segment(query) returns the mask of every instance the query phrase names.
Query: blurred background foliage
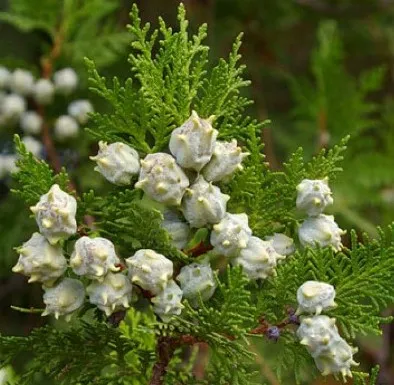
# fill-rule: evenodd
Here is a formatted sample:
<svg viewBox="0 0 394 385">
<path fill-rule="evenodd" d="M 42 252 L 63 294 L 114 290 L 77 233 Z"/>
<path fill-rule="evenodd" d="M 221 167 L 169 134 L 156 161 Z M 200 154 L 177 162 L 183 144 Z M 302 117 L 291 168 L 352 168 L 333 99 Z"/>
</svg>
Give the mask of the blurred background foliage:
<svg viewBox="0 0 394 385">
<path fill-rule="evenodd" d="M 260 120 L 271 119 L 262 134 L 267 159 L 273 169 L 280 169 L 282 163 L 301 145 L 309 158 L 322 148 L 334 145 L 347 134 L 351 135 L 343 167 L 344 171 L 332 187 L 335 195 L 335 203 L 332 210 L 342 228 L 351 228 L 376 236 L 376 225 L 390 224 L 394 217 L 394 0 L 184 0 L 193 31 L 204 21 L 209 25 L 208 41 L 214 58 L 226 56 L 235 37 L 240 31 L 244 32 L 242 53 L 252 85 L 247 91 L 255 101 L 249 113 Z M 1 1 L 0 8 L 0 63 L 12 68 L 21 67 L 31 69 L 37 76 L 40 71 L 40 60 L 50 48 L 59 27 L 59 19 L 65 35 L 61 53 L 55 67 L 73 66 L 82 80 L 78 96 L 91 99 L 97 110 L 103 107 L 88 91 L 83 56 L 91 57 L 105 75 L 127 77 L 127 46 L 132 38 L 125 30 L 132 1 L 120 0 L 31 0 L 29 7 L 23 7 L 28 2 L 19 0 Z M 38 316 L 15 313 L 8 309 L 11 304 L 40 307 L 41 296 L 39 287 L 27 286 L 23 276 L 9 274 L 17 256 L 12 248 L 26 240 L 34 227 L 34 222 L 19 201 L 8 192 L 13 183 L 6 179 L 1 184 L 0 223 L 0 330 L 5 333 L 24 334 L 44 322 Z M 63 163 L 71 174 L 78 188 L 101 188 L 87 159 L 88 154 L 95 151 L 94 145 L 83 133 L 78 139 L 59 149 Z M 382 366 L 381 384 L 394 384 L 392 358 L 394 331 L 387 325 L 380 341 L 361 340 L 362 350 L 361 356 L 368 367 L 379 362 Z M 143 19 L 156 25 L 158 16 L 162 16 L 170 25 L 175 23 L 177 0 L 138 0 Z M 262 359 L 257 363 L 270 384 L 277 385 L 268 361 Z M 0 129 L 0 144 L 2 148 L 9 146 L 13 133 Z"/>
</svg>

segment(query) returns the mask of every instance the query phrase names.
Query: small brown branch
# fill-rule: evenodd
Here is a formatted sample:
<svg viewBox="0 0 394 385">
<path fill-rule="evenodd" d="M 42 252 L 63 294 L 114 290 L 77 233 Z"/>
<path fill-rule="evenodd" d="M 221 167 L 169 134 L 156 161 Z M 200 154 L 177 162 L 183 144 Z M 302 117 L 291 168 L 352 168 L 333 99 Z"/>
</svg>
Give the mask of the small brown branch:
<svg viewBox="0 0 394 385">
<path fill-rule="evenodd" d="M 37 112 L 41 117 L 43 121 L 42 136 L 42 141 L 44 146 L 47 153 L 48 159 L 50 164 L 56 173 L 59 173 L 61 170 L 61 162 L 52 139 L 49 126 L 45 118 L 45 108 L 41 105 L 37 107 Z M 41 76 L 47 79 L 51 77 L 53 72 L 53 65 L 55 60 L 60 56 L 63 39 L 63 28 L 64 27 L 60 26 L 56 34 L 51 51 L 50 50 L 49 54 L 41 59 Z M 76 190 L 74 185 L 70 186 L 72 190 Z"/>
<path fill-rule="evenodd" d="M 154 365 L 151 379 L 150 380 L 149 385 L 162 385 L 164 382 L 164 377 L 167 371 L 168 366 L 173 355 L 175 351 L 179 346 L 184 345 L 192 345 L 198 342 L 196 338 L 190 335 L 185 335 L 178 337 L 171 337 L 165 336 L 159 337 L 157 345 L 157 361 Z"/>
<path fill-rule="evenodd" d="M 163 336 L 158 338 L 157 347 L 157 360 L 154 365 L 151 379 L 148 385 L 163 385 L 166 372 L 171 359 L 176 349 L 183 345 L 189 345 L 200 344 L 200 351 L 204 354 L 201 356 L 205 359 L 207 358 L 209 345 L 205 342 L 191 335 L 182 335 L 175 337 Z M 263 316 L 259 320 L 259 326 L 251 330 L 248 334 L 266 334 L 271 325 L 267 322 Z M 195 364 L 194 371 L 196 378 L 201 379 L 203 378 L 205 369 L 205 361 L 204 363 Z M 288 317 L 275 326 L 280 330 L 293 323 Z M 234 336 L 221 334 L 226 338 L 232 341 L 236 339 Z"/>
</svg>

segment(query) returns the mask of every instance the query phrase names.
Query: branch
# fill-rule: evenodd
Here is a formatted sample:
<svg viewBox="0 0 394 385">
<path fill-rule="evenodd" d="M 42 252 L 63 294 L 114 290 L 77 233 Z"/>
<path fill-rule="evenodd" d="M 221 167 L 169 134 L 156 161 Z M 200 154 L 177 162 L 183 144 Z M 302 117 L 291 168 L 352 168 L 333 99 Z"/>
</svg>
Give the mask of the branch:
<svg viewBox="0 0 394 385">
<path fill-rule="evenodd" d="M 50 132 L 49 126 L 45 118 L 45 108 L 42 106 L 38 106 L 37 111 L 43 120 L 42 139 L 45 149 L 48 155 L 48 159 L 50 164 L 56 173 L 59 173 L 61 170 L 61 162 L 52 139 Z M 56 34 L 52 48 L 48 55 L 42 58 L 41 63 L 41 73 L 42 77 L 47 79 L 51 77 L 53 72 L 53 67 L 54 61 L 58 58 L 60 54 L 63 41 L 63 28 L 64 27 L 60 26 Z M 76 191 L 75 186 L 71 183 L 70 188 Z"/>
<path fill-rule="evenodd" d="M 171 359 L 175 351 L 179 346 L 184 345 L 193 345 L 199 342 L 196 338 L 190 335 L 183 335 L 179 337 L 171 337 L 165 336 L 159 337 L 157 347 L 157 362 L 154 364 L 152 376 L 149 385 L 164 385 L 164 377 Z"/>
</svg>

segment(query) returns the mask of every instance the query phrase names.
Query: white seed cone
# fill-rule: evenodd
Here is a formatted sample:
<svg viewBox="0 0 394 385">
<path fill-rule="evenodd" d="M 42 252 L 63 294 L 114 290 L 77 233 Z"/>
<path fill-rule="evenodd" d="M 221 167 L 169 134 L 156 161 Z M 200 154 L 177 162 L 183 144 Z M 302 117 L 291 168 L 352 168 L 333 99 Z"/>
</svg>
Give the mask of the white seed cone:
<svg viewBox="0 0 394 385">
<path fill-rule="evenodd" d="M 49 191 L 49 192 L 41 196 L 39 201 L 36 205 L 31 207 L 31 211 L 35 214 L 36 221 L 39 227 L 41 234 L 44 235 L 51 244 L 55 244 L 62 239 L 66 239 L 70 236 L 76 233 L 77 229 L 76 219 L 75 218 L 77 206 L 75 198 L 61 190 L 57 184 L 54 184 Z"/>
<path fill-rule="evenodd" d="M 150 292 L 154 295 L 159 294 L 167 285 L 173 274 L 173 263 L 164 256 L 150 249 L 140 249 L 132 256 L 125 260 L 129 268 L 129 275 L 131 282 Z"/>
<path fill-rule="evenodd" d="M 89 298 L 89 302 L 97 306 L 100 310 L 104 311 L 107 316 L 109 316 L 114 312 L 121 310 L 127 309 L 130 305 L 132 294 L 132 285 L 129 279 L 121 273 L 113 273 L 109 272 L 102 282 L 93 282 L 88 286 L 87 291 Z"/>
<path fill-rule="evenodd" d="M 163 153 L 148 154 L 141 162 L 141 168 L 138 182 L 135 184 L 135 188 L 139 188 L 143 190 L 147 196 L 154 200 L 169 206 L 179 206 L 186 189 L 189 185 L 189 180 L 181 168 L 176 164 L 175 160 L 171 155 Z"/>
<path fill-rule="evenodd" d="M 161 318 L 163 322 L 169 322 L 169 321 L 173 315 L 179 315 L 184 307 L 181 302 L 183 293 L 179 286 L 172 280 L 168 282 L 168 283 L 165 289 L 156 296 L 152 298 L 151 302 L 153 303 L 153 311 Z"/>
<path fill-rule="evenodd" d="M 218 133 L 218 131 L 212 128 L 211 124 L 214 117 L 211 117 L 207 119 L 201 119 L 194 110 L 187 121 L 173 131 L 171 135 L 169 146 L 171 152 L 180 166 L 187 169 L 192 169 L 198 172 L 209 162 L 212 156 Z"/>
<path fill-rule="evenodd" d="M 250 153 L 242 153 L 242 149 L 237 146 L 237 142 L 234 138 L 231 142 L 216 141 L 213 153 L 211 159 L 207 165 L 203 168 L 202 173 L 206 180 L 216 182 L 228 179 L 238 170 L 243 170 L 242 162 Z"/>
<path fill-rule="evenodd" d="M 116 142 L 108 145 L 108 144 L 100 140 L 98 155 L 89 158 L 97 163 L 97 165 L 94 170 L 97 171 L 105 177 L 109 181 L 117 185 L 129 185 L 133 177 L 140 172 L 139 156 L 136 150 L 125 144 L 120 142 Z"/>
<path fill-rule="evenodd" d="M 60 246 L 54 246 L 49 243 L 44 236 L 36 232 L 32 236 L 31 238 L 16 250 L 20 253 L 17 264 L 13 267 L 12 272 L 21 273 L 30 277 L 29 282 L 41 282 L 48 286 L 52 285 L 56 280 L 63 275 L 67 268 L 67 261 Z"/>
<path fill-rule="evenodd" d="M 271 242 L 261 240 L 260 238 L 252 236 L 249 240 L 247 247 L 240 250 L 239 255 L 230 261 L 233 266 L 242 266 L 244 272 L 251 280 L 266 279 L 267 277 L 276 275 L 275 267 L 277 266 L 277 261 L 285 257 L 278 254 L 273 247 Z"/>
<path fill-rule="evenodd" d="M 60 316 L 65 316 L 69 315 L 81 307 L 85 300 L 85 290 L 83 284 L 78 280 L 69 278 L 65 278 L 56 285 L 52 287 L 44 287 L 45 294 L 44 292 L 43 300 L 46 308 L 42 315 L 42 317 L 53 313 L 57 320 Z M 68 316 L 65 320 L 69 320 Z"/>
<path fill-rule="evenodd" d="M 92 238 L 85 236 L 78 239 L 75 244 L 73 252 L 70 259 L 70 265 L 75 273 L 75 274 L 96 280 L 103 280 L 105 275 L 110 271 L 116 272 L 121 269 L 115 265 L 120 264 L 120 261 L 116 254 L 114 246 L 112 242 L 105 238 L 100 237 Z"/>
<path fill-rule="evenodd" d="M 189 223 L 191 227 L 199 228 L 209 224 L 216 224 L 223 218 L 226 212 L 226 206 L 230 196 L 222 193 L 218 187 L 209 183 L 200 175 L 194 183 L 186 191 L 182 201 L 182 210 L 185 218 Z"/>
<path fill-rule="evenodd" d="M 215 253 L 230 257 L 237 256 L 241 250 L 247 248 L 252 232 L 248 225 L 248 218 L 245 213 L 235 214 L 226 213 L 220 222 L 214 225 L 211 233 L 210 240 Z"/>
<path fill-rule="evenodd" d="M 332 215 L 327 215 L 321 214 L 315 217 L 310 217 L 303 222 L 299 229 L 298 233 L 300 242 L 303 246 L 316 247 L 316 245 L 323 247 L 331 247 L 334 251 L 338 251 L 342 249 L 341 236 L 346 233 L 346 232 L 339 228 Z"/>
<path fill-rule="evenodd" d="M 199 296 L 203 301 L 207 301 L 214 294 L 216 287 L 216 283 L 212 269 L 209 264 L 205 263 L 200 264 L 198 263 L 194 263 L 182 267 L 180 274 L 176 278 L 180 285 L 183 292 L 183 296 L 188 300 L 193 307 L 199 307 Z"/>
<path fill-rule="evenodd" d="M 298 193 L 296 203 L 297 208 L 301 210 L 306 212 L 310 216 L 316 216 L 322 213 L 326 207 L 333 203 L 332 193 L 328 185 L 328 179 L 314 180 L 304 179 L 297 187 L 297 191 Z"/>
<path fill-rule="evenodd" d="M 323 310 L 331 308 L 336 307 L 336 305 L 334 301 L 335 297 L 335 290 L 333 286 L 329 284 L 323 282 L 313 281 L 307 281 L 298 288 L 297 293 L 297 299 L 299 306 L 297 310 L 297 314 L 307 313 L 319 315 Z"/>
</svg>

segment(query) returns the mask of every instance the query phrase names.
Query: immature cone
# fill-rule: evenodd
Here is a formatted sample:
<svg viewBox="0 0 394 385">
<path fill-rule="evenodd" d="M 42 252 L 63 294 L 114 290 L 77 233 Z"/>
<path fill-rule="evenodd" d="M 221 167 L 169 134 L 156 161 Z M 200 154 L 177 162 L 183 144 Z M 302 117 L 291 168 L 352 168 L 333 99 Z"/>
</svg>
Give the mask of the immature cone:
<svg viewBox="0 0 394 385">
<path fill-rule="evenodd" d="M 116 272 L 121 269 L 115 265 L 120 264 L 120 261 L 116 254 L 113 243 L 107 239 L 99 237 L 95 238 L 90 238 L 86 236 L 83 236 L 76 241 L 73 252 L 70 259 L 70 265 L 75 273 L 76 275 L 85 276 L 91 279 L 95 279 L 102 280 L 109 271 Z"/>
<path fill-rule="evenodd" d="M 57 184 L 54 184 L 49 191 L 49 192 L 41 196 L 39 201 L 36 205 L 31 207 L 31 211 L 35 214 L 36 221 L 39 227 L 41 234 L 43 234 L 51 244 L 55 244 L 62 239 L 66 239 L 70 236 L 76 233 L 77 227 L 76 220 L 75 218 L 77 206 L 75 198 L 61 190 Z"/>
<path fill-rule="evenodd" d="M 0 154 L 0 180 L 3 179 L 13 172 L 17 171 L 16 161 L 17 159 L 16 155 L 12 154 Z"/>
<path fill-rule="evenodd" d="M 277 253 L 286 256 L 291 254 L 295 252 L 295 247 L 293 239 L 289 237 L 284 234 L 279 233 L 275 233 L 271 236 L 269 236 L 264 239 L 272 242 L 272 245 Z"/>
<path fill-rule="evenodd" d="M 24 96 L 30 95 L 33 89 L 34 83 L 34 77 L 29 71 L 21 69 L 17 69 L 11 74 L 9 85 L 11 90 L 15 93 Z"/>
<path fill-rule="evenodd" d="M 57 92 L 62 94 L 67 95 L 73 92 L 77 88 L 78 82 L 78 77 L 75 71 L 71 68 L 65 68 L 56 72 L 55 72 L 53 77 L 55 88 Z"/>
<path fill-rule="evenodd" d="M 168 282 L 168 283 L 165 289 L 156 296 L 151 299 L 151 301 L 154 305 L 153 306 L 153 311 L 165 322 L 169 321 L 173 315 L 179 315 L 184 307 L 181 302 L 183 293 L 179 286 L 172 280 Z"/>
<path fill-rule="evenodd" d="M 30 277 L 29 282 L 41 282 L 48 286 L 52 285 L 59 277 L 63 275 L 67 268 L 67 261 L 60 246 L 54 246 L 49 243 L 44 236 L 36 232 L 32 236 L 31 238 L 20 247 L 17 250 L 20 254 L 17 264 L 12 269 L 13 272 L 22 274 Z"/>
<path fill-rule="evenodd" d="M 89 113 L 94 112 L 93 107 L 89 100 L 77 100 L 72 102 L 71 102 L 68 107 L 68 114 L 78 121 L 78 123 L 82 124 L 82 125 L 86 124 L 89 118 Z"/>
<path fill-rule="evenodd" d="M 188 224 L 183 221 L 174 211 L 170 210 L 164 210 L 164 219 L 162 223 L 162 227 L 170 234 L 172 243 L 175 247 L 179 249 L 183 249 L 187 244 L 189 240 L 190 234 L 190 228 Z"/>
<path fill-rule="evenodd" d="M 212 270 L 209 264 L 205 263 L 201 264 L 197 263 L 193 263 L 182 267 L 180 273 L 176 278 L 180 283 L 184 298 L 188 300 L 193 307 L 198 307 L 200 295 L 203 301 L 207 301 L 214 293 L 216 288 L 216 284 Z"/>
<path fill-rule="evenodd" d="M 194 183 L 186 191 L 182 201 L 182 209 L 185 219 L 189 222 L 191 227 L 199 228 L 209 224 L 214 224 L 219 222 L 224 216 L 226 212 L 226 205 L 231 196 L 224 194 L 222 194 L 219 188 L 209 183 L 200 175 Z"/>
<path fill-rule="evenodd" d="M 243 170 L 242 163 L 243 159 L 249 155 L 249 153 L 242 153 L 242 149 L 237 146 L 237 142 L 234 138 L 231 142 L 216 141 L 212 157 L 208 164 L 203 168 L 202 173 L 206 180 L 215 182 L 227 179 L 238 170 Z"/>
<path fill-rule="evenodd" d="M 335 318 L 330 318 L 324 315 L 318 315 L 312 317 L 302 318 L 300 325 L 296 332 L 301 344 L 307 348 L 310 354 L 314 357 L 328 350 L 330 345 L 332 342 L 341 338 L 338 332 L 338 330 L 335 324 L 336 322 Z"/>
<path fill-rule="evenodd" d="M 10 71 L 6 68 L 2 66 L 0 66 L 0 89 L 3 89 L 9 86 L 11 75 Z"/>
<path fill-rule="evenodd" d="M 43 150 L 43 146 L 42 142 L 29 135 L 25 135 L 27 136 L 23 136 L 21 140 L 22 142 L 25 146 L 26 150 L 32 153 L 35 157 L 39 158 L 41 155 Z"/>
<path fill-rule="evenodd" d="M 138 182 L 135 184 L 135 188 L 141 188 L 147 196 L 166 205 L 179 205 L 186 189 L 189 185 L 189 181 L 186 175 L 180 167 L 176 164 L 175 160 L 171 155 L 163 153 L 148 154 L 141 162 L 141 169 Z"/>
<path fill-rule="evenodd" d="M 125 260 L 129 268 L 129 274 L 131 282 L 150 292 L 154 295 L 158 294 L 163 290 L 164 290 L 168 283 L 172 279 L 173 271 L 173 263 L 164 256 L 150 249 L 140 249 L 132 256 Z"/>
<path fill-rule="evenodd" d="M 127 277 L 121 273 L 117 273 L 115 274 L 111 272 L 107 274 L 102 282 L 92 282 L 87 288 L 87 292 L 89 296 L 89 302 L 95 305 L 108 316 L 117 311 L 126 309 L 130 306 L 132 291 L 132 285 Z"/>
<path fill-rule="evenodd" d="M 54 95 L 55 89 L 55 88 L 53 84 L 50 80 L 46 79 L 39 79 L 35 84 L 33 88 L 33 95 L 35 100 L 38 104 L 45 105 L 52 103 Z"/>
<path fill-rule="evenodd" d="M 79 128 L 78 124 L 75 119 L 70 116 L 66 115 L 61 115 L 55 122 L 54 131 L 56 139 L 60 140 L 60 141 L 69 139 L 77 136 L 79 132 Z"/>
<path fill-rule="evenodd" d="M 170 150 L 179 165 L 184 168 L 189 168 L 199 172 L 210 160 L 212 156 L 218 132 L 217 130 L 213 129 L 211 124 L 214 117 L 213 116 L 207 119 L 201 119 L 195 111 L 193 111 L 189 119 L 179 127 L 172 132 L 169 145 Z"/>
<path fill-rule="evenodd" d="M 42 129 L 42 125 L 43 121 L 42 117 L 40 115 L 33 111 L 27 111 L 21 116 L 20 123 L 22 130 L 27 134 L 31 134 L 36 135 L 40 133 Z"/>
<path fill-rule="evenodd" d="M 0 112 L 2 116 L 7 122 L 12 121 L 12 122 L 20 118 L 21 115 L 25 112 L 26 108 L 26 102 L 24 98 L 16 94 L 10 94 L 5 96 L 1 103 Z"/>
<path fill-rule="evenodd" d="M 338 251 L 342 249 L 341 236 L 347 232 L 339 228 L 332 215 L 327 215 L 321 214 L 316 217 L 311 217 L 305 220 L 300 227 L 298 233 L 300 242 L 303 246 L 316 247 L 316 245 L 323 247 L 331 247 L 334 251 Z"/>
<path fill-rule="evenodd" d="M 64 278 L 56 286 L 48 288 L 44 286 L 44 291 L 43 300 L 46 308 L 42 315 L 43 316 L 54 314 L 57 320 L 60 316 L 66 316 L 66 321 L 70 320 L 71 314 L 82 306 L 85 300 L 85 290 L 82 282 L 76 279 Z"/>
<path fill-rule="evenodd" d="M 95 170 L 102 174 L 108 181 L 117 185 L 129 185 L 134 175 L 138 174 L 140 169 L 139 160 L 139 156 L 136 150 L 125 144 L 120 142 L 116 142 L 108 145 L 106 142 L 100 141 L 98 155 L 89 158 L 97 163 Z"/>
<path fill-rule="evenodd" d="M 335 339 L 330 345 L 328 350 L 314 357 L 315 363 L 317 367 L 322 374 L 324 376 L 332 374 L 337 377 L 338 375 L 342 375 L 343 378 L 346 382 L 346 377 L 352 377 L 351 366 L 356 366 L 359 364 L 353 360 L 353 354 L 358 350 L 351 347 L 343 338 Z"/>
<path fill-rule="evenodd" d="M 301 210 L 306 212 L 310 216 L 316 216 L 322 213 L 327 206 L 333 204 L 332 193 L 328 185 L 328 178 L 321 180 L 314 180 L 304 179 L 297 187 L 297 191 L 298 193 L 296 203 L 297 208 Z"/>
<path fill-rule="evenodd" d="M 211 233 L 210 240 L 215 253 L 230 257 L 237 256 L 241 250 L 247 248 L 252 232 L 248 225 L 248 218 L 245 213 L 235 214 L 226 213 L 222 220 L 219 223 L 214 225 Z"/>
<path fill-rule="evenodd" d="M 320 314 L 323 310 L 331 308 L 336 307 L 334 300 L 335 296 L 335 290 L 333 286 L 329 284 L 323 282 L 313 281 L 307 281 L 298 288 L 297 293 L 297 299 L 299 306 L 297 310 L 296 314 L 307 313 L 315 313 L 316 315 Z"/>
<path fill-rule="evenodd" d="M 276 267 L 278 261 L 285 258 L 284 256 L 278 254 L 273 247 L 271 242 L 261 240 L 260 238 L 253 236 L 249 239 L 248 246 L 240 251 L 238 256 L 231 261 L 232 266 L 242 266 L 244 272 L 250 280 L 265 279 L 271 275 L 276 275 L 275 267 Z"/>
</svg>

